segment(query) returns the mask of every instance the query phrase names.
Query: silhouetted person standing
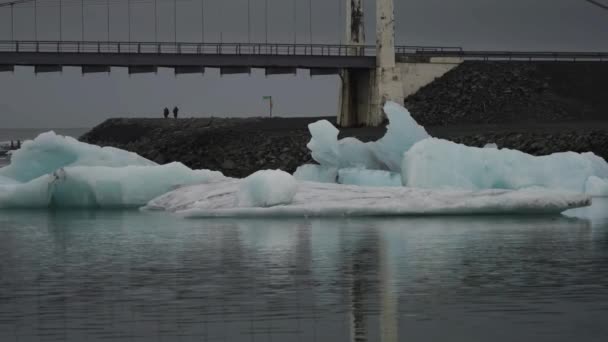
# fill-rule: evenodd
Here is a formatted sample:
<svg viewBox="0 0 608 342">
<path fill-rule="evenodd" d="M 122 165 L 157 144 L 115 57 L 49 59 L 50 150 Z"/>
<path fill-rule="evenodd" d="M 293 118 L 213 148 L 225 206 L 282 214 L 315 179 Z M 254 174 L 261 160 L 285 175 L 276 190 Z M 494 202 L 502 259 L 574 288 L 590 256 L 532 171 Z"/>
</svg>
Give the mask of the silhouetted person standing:
<svg viewBox="0 0 608 342">
<path fill-rule="evenodd" d="M 165 119 L 168 118 L 169 114 L 170 114 L 169 109 L 165 107 L 164 110 L 163 115 L 164 113 L 164 117 Z"/>
<path fill-rule="evenodd" d="M 175 119 L 179 118 L 178 117 L 178 114 L 179 110 L 177 106 L 175 106 L 173 110 L 173 114 Z"/>
</svg>

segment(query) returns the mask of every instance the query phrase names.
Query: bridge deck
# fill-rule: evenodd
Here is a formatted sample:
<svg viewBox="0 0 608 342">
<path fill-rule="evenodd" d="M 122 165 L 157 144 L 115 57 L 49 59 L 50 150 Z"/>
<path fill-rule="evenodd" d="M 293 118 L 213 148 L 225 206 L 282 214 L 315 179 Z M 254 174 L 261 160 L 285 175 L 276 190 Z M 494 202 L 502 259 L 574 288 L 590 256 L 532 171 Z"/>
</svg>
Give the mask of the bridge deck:
<svg viewBox="0 0 608 342">
<path fill-rule="evenodd" d="M 11 70 L 2 66 L 24 65 L 29 66 L 136 67 L 174 67 L 269 68 L 340 69 L 375 68 L 375 46 L 336 45 L 326 44 L 256 44 L 234 43 L 111 42 L 63 41 L 0 41 L 0 70 Z M 465 60 L 489 60 L 512 61 L 518 60 L 541 61 L 608 61 L 608 53 L 596 52 L 520 52 L 498 51 L 465 51 L 457 47 L 432 47 L 398 46 L 396 50 L 398 58 L 405 61 L 445 57 L 453 57 Z"/>
</svg>

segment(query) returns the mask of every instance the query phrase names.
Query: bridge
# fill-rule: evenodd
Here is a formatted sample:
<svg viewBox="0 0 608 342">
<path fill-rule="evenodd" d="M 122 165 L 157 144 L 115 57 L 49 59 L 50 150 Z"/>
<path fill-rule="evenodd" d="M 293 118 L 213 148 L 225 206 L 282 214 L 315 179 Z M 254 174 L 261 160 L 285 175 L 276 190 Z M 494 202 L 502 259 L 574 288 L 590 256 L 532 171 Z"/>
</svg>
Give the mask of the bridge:
<svg viewBox="0 0 608 342">
<path fill-rule="evenodd" d="M 8 18 L 8 39 L 0 41 L 0 71 L 11 72 L 17 66 L 33 66 L 36 73 L 61 71 L 64 66 L 81 67 L 82 74 L 110 72 L 112 67 L 127 67 L 130 74 L 155 72 L 161 67 L 174 69 L 175 74 L 204 73 L 205 68 L 219 68 L 222 74 L 250 73 L 252 68 L 265 68 L 266 75 L 295 74 L 297 69 L 309 69 L 311 75 L 341 75 L 342 85 L 339 123 L 344 126 L 364 124 L 377 126 L 382 120 L 381 105 L 388 100 L 403 101 L 404 97 L 466 60 L 501 61 L 559 61 L 566 62 L 589 61 L 608 62 L 608 53 L 603 52 L 487 51 L 470 51 L 460 47 L 394 46 L 393 0 L 376 0 L 377 43 L 373 46 L 365 45 L 363 0 L 337 0 L 338 17 L 344 19 L 345 38 L 339 44 L 313 43 L 313 1 L 293 1 L 293 42 L 269 43 L 268 0 L 264 0 L 264 43 L 252 42 L 252 0 L 247 0 L 247 42 L 223 42 L 220 32 L 220 42 L 205 42 L 205 20 L 208 16 L 204 0 L 200 0 L 200 12 L 193 17 L 200 23 L 200 41 L 179 40 L 178 31 L 178 0 L 128 0 L 123 2 L 126 20 L 113 19 L 112 14 L 117 4 L 108 0 L 14 0 L 0 3 L 0 9 Z M 133 41 L 137 7 L 143 3 L 151 6 L 154 37 L 151 41 Z M 41 13 L 48 14 L 50 8 L 56 10 L 56 40 L 40 40 Z M 159 7 L 164 4 L 172 19 L 172 41 L 162 41 L 159 37 Z M 308 5 L 304 20 L 307 25 L 306 43 L 298 42 L 298 7 L 298 3 Z M 87 23 L 86 8 L 96 5 L 96 13 L 103 8 L 101 18 L 97 13 L 92 23 Z M 25 35 L 18 30 L 17 22 L 31 24 L 29 39 L 17 39 Z M 86 40 L 86 32 L 106 32 L 105 40 Z M 112 24 L 120 27 L 116 31 L 126 31 L 126 37 L 117 40 L 111 39 Z M 65 40 L 69 32 L 71 36 L 80 35 L 79 39 Z"/>
</svg>

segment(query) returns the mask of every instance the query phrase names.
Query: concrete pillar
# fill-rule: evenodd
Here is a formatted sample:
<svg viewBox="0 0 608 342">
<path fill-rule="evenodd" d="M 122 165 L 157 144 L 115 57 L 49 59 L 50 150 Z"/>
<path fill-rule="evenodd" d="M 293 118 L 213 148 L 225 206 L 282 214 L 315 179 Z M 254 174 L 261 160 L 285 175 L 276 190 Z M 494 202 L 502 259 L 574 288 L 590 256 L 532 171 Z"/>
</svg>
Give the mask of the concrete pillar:
<svg viewBox="0 0 608 342">
<path fill-rule="evenodd" d="M 361 71 L 345 69 L 340 74 L 341 81 L 340 104 L 339 112 L 337 121 L 339 125 L 345 127 L 358 125 L 361 120 L 358 116 L 363 115 L 358 105 L 360 101 L 358 87 L 361 78 L 366 78 L 364 74 L 368 71 Z M 355 55 L 359 54 L 358 47 L 362 47 L 365 43 L 363 0 L 346 0 L 346 9 L 345 44 L 355 47 L 348 50 L 348 54 Z"/>
<path fill-rule="evenodd" d="M 363 0 L 346 0 L 346 40 L 347 44 L 354 45 L 365 45 L 364 17 L 363 6 Z"/>
<path fill-rule="evenodd" d="M 376 78 L 370 114 L 365 123 L 372 126 L 380 125 L 385 117 L 382 108 L 385 102 L 390 100 L 402 104 L 404 100 L 403 97 L 403 86 L 401 80 L 401 73 L 396 64 L 395 50 L 394 7 L 393 0 L 376 0 L 376 14 L 377 18 L 376 31 Z"/>
<path fill-rule="evenodd" d="M 403 104 L 403 89 L 400 78 L 400 71 L 395 62 L 394 31 L 394 17 L 393 0 L 376 0 L 377 24 L 376 34 L 377 60 L 375 70 L 344 70 L 341 75 L 342 86 L 340 101 L 340 111 L 337 122 L 341 126 L 357 126 L 361 125 L 372 126 L 380 125 L 384 118 L 382 107 L 387 100 L 392 100 Z M 346 14 L 346 44 L 361 46 L 365 44 L 363 0 L 346 0 L 347 5 Z M 359 49 L 353 48 L 349 53 L 358 53 Z"/>
</svg>

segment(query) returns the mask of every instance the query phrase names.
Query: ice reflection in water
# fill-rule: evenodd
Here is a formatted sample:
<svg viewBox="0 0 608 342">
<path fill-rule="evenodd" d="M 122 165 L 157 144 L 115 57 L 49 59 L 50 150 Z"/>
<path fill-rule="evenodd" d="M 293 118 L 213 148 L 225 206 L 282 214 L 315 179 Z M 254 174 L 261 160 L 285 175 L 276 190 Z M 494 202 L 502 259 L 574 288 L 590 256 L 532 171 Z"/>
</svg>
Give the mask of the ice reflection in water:
<svg viewBox="0 0 608 342">
<path fill-rule="evenodd" d="M 454 217 L 430 218 L 305 220 L 182 220 L 163 214 L 116 211 L 96 212 L 0 212 L 0 341 L 350 341 L 508 341 L 523 340 L 546 341 L 601 341 L 608 333 L 605 321 L 608 305 L 608 201 L 596 200 L 595 208 L 568 213 L 579 217 Z"/>
</svg>

